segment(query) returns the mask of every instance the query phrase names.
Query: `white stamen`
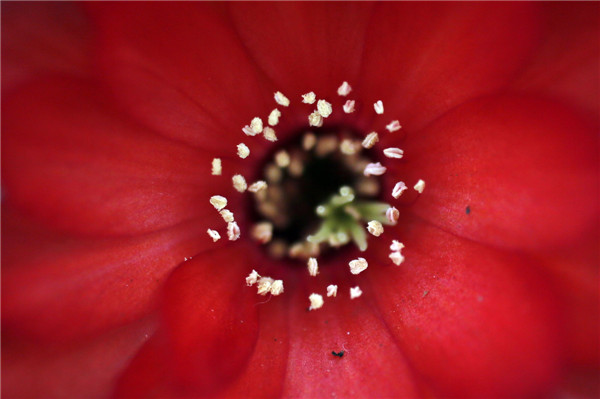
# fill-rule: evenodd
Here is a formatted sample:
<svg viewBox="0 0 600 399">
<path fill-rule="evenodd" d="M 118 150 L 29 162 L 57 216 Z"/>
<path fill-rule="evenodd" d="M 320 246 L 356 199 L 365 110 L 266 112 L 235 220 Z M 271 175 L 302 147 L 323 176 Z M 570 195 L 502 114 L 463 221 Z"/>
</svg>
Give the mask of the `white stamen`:
<svg viewBox="0 0 600 399">
<path fill-rule="evenodd" d="M 248 191 L 255 193 L 256 193 L 267 188 L 267 183 L 264 181 L 260 180 L 255 182 L 248 187 Z"/>
<path fill-rule="evenodd" d="M 238 174 L 237 174 L 232 177 L 233 188 L 234 187 L 238 192 L 243 193 L 247 188 L 247 184 L 245 179 L 242 175 Z"/>
<path fill-rule="evenodd" d="M 234 214 L 230 211 L 226 209 L 224 209 L 220 211 L 220 214 L 225 222 L 228 223 L 233 222 L 234 220 Z"/>
<path fill-rule="evenodd" d="M 254 136 L 258 133 L 255 133 L 249 125 L 247 125 L 243 127 L 242 130 L 247 136 Z"/>
<path fill-rule="evenodd" d="M 303 94 L 302 97 L 303 98 L 302 102 L 308 104 L 314 104 L 314 103 L 316 100 L 316 96 L 314 92 L 308 92 L 310 93 Z"/>
<path fill-rule="evenodd" d="M 256 134 L 260 134 L 263 130 L 263 123 L 261 119 L 262 118 L 256 117 L 254 118 L 253 118 L 250 124 L 250 127 L 252 131 Z"/>
<path fill-rule="evenodd" d="M 372 234 L 373 236 L 378 237 L 384 232 L 384 229 L 382 225 L 379 221 L 374 220 L 369 222 L 367 228 L 368 232 Z"/>
<path fill-rule="evenodd" d="M 343 106 L 343 111 L 348 114 L 351 113 L 353 113 L 355 110 L 355 101 L 353 100 L 347 100 L 345 104 Z"/>
<path fill-rule="evenodd" d="M 315 111 L 308 116 L 309 126 L 320 127 L 323 125 L 323 118 L 321 115 L 318 111 Z"/>
<path fill-rule="evenodd" d="M 384 112 L 384 108 L 383 104 L 381 100 L 378 100 L 374 105 L 375 112 L 378 114 L 383 114 Z"/>
<path fill-rule="evenodd" d="M 404 182 L 400 181 L 401 182 L 397 182 L 392 191 L 392 196 L 397 199 L 398 198 L 401 196 L 404 191 L 408 189 Z"/>
<path fill-rule="evenodd" d="M 331 103 L 330 103 L 325 100 L 322 99 L 317 102 L 317 110 L 320 115 L 324 118 L 326 118 L 330 116 L 332 112 L 332 107 Z"/>
<path fill-rule="evenodd" d="M 360 297 L 362 294 L 362 290 L 358 287 L 360 286 L 357 286 L 353 288 L 350 288 L 350 298 L 353 299 Z"/>
<path fill-rule="evenodd" d="M 234 241 L 240 238 L 240 231 L 239 227 L 235 221 L 231 222 L 229 222 L 227 228 L 228 239 L 231 241 Z"/>
<path fill-rule="evenodd" d="M 374 175 L 378 176 L 382 175 L 386 172 L 387 168 L 381 165 L 382 164 L 378 162 L 376 163 L 369 163 L 365 168 L 363 174 L 368 177 L 369 176 Z"/>
<path fill-rule="evenodd" d="M 333 284 L 328 286 L 327 287 L 327 297 L 336 297 L 338 288 L 338 286 Z"/>
<path fill-rule="evenodd" d="M 289 155 L 287 151 L 283 150 L 281 150 L 275 154 L 275 163 L 281 168 L 285 168 L 285 167 L 289 166 L 291 160 Z"/>
<path fill-rule="evenodd" d="M 274 281 L 273 281 L 270 287 L 270 293 L 275 296 L 277 296 L 284 292 L 283 281 L 281 280 L 276 280 Z"/>
<path fill-rule="evenodd" d="M 265 139 L 272 142 L 276 142 L 278 140 L 274 129 L 270 127 L 265 127 L 263 131 L 263 135 Z"/>
<path fill-rule="evenodd" d="M 367 269 L 368 265 L 367 261 L 363 258 L 360 257 L 356 259 L 349 262 L 350 270 L 352 274 L 356 275 Z"/>
<path fill-rule="evenodd" d="M 212 238 L 213 242 L 216 242 L 221 238 L 219 233 L 216 230 L 208 229 L 207 230 L 208 235 Z"/>
<path fill-rule="evenodd" d="M 268 277 L 262 277 L 258 280 L 257 287 L 257 294 L 261 295 L 265 295 L 270 292 L 271 287 L 274 281 L 272 278 Z"/>
<path fill-rule="evenodd" d="M 272 110 L 268 117 L 268 124 L 272 126 L 276 126 L 279 122 L 279 118 L 281 117 L 281 112 L 276 108 Z"/>
<path fill-rule="evenodd" d="M 278 91 L 275 93 L 274 94 L 274 98 L 277 103 L 277 104 L 281 105 L 285 107 L 288 107 L 290 103 L 289 99 L 282 93 Z"/>
<path fill-rule="evenodd" d="M 346 155 L 353 155 L 360 151 L 361 147 L 361 143 L 360 142 L 349 139 L 345 139 L 341 142 L 340 147 L 340 152 L 341 152 Z"/>
<path fill-rule="evenodd" d="M 219 195 L 215 195 L 210 198 L 210 202 L 213 206 L 213 207 L 219 211 L 226 207 L 227 203 L 227 199 L 224 197 Z"/>
<path fill-rule="evenodd" d="M 392 146 L 391 148 L 387 148 L 383 150 L 384 155 L 389 158 L 392 158 L 401 159 L 403 156 L 404 151 L 398 148 L 393 148 Z"/>
<path fill-rule="evenodd" d="M 309 310 L 314 310 L 318 309 L 322 307 L 324 303 L 323 298 L 320 294 L 312 293 L 309 297 L 310 305 Z"/>
<path fill-rule="evenodd" d="M 392 225 L 396 225 L 399 218 L 399 211 L 396 207 L 391 207 L 386 210 L 386 217 L 388 220 Z"/>
<path fill-rule="evenodd" d="M 415 190 L 421 194 L 423 193 L 425 186 L 425 181 L 424 181 L 421 179 L 415 184 L 414 189 Z"/>
<path fill-rule="evenodd" d="M 342 96 L 346 96 L 350 93 L 352 89 L 348 82 L 344 81 L 337 91 L 338 95 Z"/>
<path fill-rule="evenodd" d="M 365 138 L 362 143 L 362 146 L 367 149 L 369 149 L 373 147 L 379 140 L 378 133 L 376 132 L 370 132 Z"/>
<path fill-rule="evenodd" d="M 250 153 L 250 151 L 248 147 L 243 143 L 241 143 L 237 145 L 237 153 L 240 158 L 244 159 L 248 157 Z"/>
<path fill-rule="evenodd" d="M 400 130 L 401 128 L 401 126 L 398 120 L 395 120 L 386 125 L 386 129 L 390 132 L 394 132 Z"/>
<path fill-rule="evenodd" d="M 255 284 L 261 276 L 254 270 L 252 270 L 252 271 L 246 278 L 246 282 L 247 286 L 251 286 Z"/>
<path fill-rule="evenodd" d="M 214 158 L 212 161 L 212 175 L 221 175 L 222 173 L 222 166 L 221 159 L 219 158 Z"/>
<path fill-rule="evenodd" d="M 395 265 L 399 266 L 400 265 L 404 262 L 405 258 L 399 251 L 394 251 L 389 254 L 389 257 Z"/>
<path fill-rule="evenodd" d="M 312 149 L 315 145 L 317 141 L 316 137 L 313 133 L 307 132 L 309 133 L 304 134 L 302 141 L 302 146 L 305 151 L 308 151 Z"/>
<path fill-rule="evenodd" d="M 393 251 L 400 251 L 405 247 L 404 244 L 396 240 L 392 240 L 392 244 L 390 246 L 390 250 Z"/>
<path fill-rule="evenodd" d="M 320 273 L 319 272 L 317 259 L 313 257 L 309 258 L 307 263 L 308 271 L 310 276 L 315 276 Z"/>
<path fill-rule="evenodd" d="M 251 233 L 251 237 L 262 244 L 268 243 L 272 239 L 273 225 L 269 222 L 261 222 L 256 224 L 252 228 Z"/>
</svg>

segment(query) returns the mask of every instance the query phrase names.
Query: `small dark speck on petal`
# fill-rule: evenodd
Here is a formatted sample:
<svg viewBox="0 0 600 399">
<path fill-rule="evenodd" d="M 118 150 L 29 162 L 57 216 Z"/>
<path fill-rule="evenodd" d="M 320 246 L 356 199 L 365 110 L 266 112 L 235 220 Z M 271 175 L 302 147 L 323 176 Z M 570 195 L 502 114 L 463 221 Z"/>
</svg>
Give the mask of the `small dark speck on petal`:
<svg viewBox="0 0 600 399">
<path fill-rule="evenodd" d="M 345 352 L 343 350 L 339 352 L 332 351 L 331 353 L 333 353 L 331 354 L 337 357 L 341 358 L 343 357 Z"/>
<path fill-rule="evenodd" d="M 471 212 L 471 210 L 470 206 L 467 206 L 465 211 L 468 216 Z"/>
</svg>

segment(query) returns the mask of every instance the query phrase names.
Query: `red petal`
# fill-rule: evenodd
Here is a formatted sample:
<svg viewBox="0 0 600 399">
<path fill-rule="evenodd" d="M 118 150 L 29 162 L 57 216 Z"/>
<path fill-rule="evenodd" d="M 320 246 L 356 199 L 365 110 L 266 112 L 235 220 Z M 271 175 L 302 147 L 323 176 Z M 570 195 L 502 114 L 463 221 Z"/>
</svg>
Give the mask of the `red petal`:
<svg viewBox="0 0 600 399">
<path fill-rule="evenodd" d="M 518 89 L 552 96 L 577 106 L 589 113 L 590 118 L 594 123 L 598 123 L 600 75 L 598 74 L 600 58 L 600 27 L 598 17 L 600 10 L 597 2 L 566 3 L 562 2 L 543 3 L 544 27 L 543 39 L 528 64 L 520 74 L 513 86 Z"/>
<path fill-rule="evenodd" d="M 372 104 L 377 100 L 382 100 L 386 110 L 384 115 L 385 123 L 398 118 L 405 129 L 418 129 L 449 109 L 465 101 L 480 95 L 494 92 L 506 85 L 523 64 L 536 41 L 539 27 L 535 6 L 525 3 L 421 3 L 407 2 L 381 5 L 377 8 L 369 28 L 359 89 L 361 97 L 365 99 L 364 110 L 370 115 L 374 115 Z"/>
<path fill-rule="evenodd" d="M 215 251 L 207 252 L 178 268 L 170 277 L 165 288 L 164 308 L 162 328 L 157 338 L 160 342 L 141 353 L 142 359 L 135 361 L 120 384 L 119 396 L 135 396 L 146 395 L 150 392 L 168 392 L 168 395 L 208 395 L 226 387 L 229 381 L 241 372 L 252 353 L 258 332 L 256 309 L 256 292 L 245 286 L 244 277 L 253 269 L 245 256 L 255 251 L 253 244 L 250 248 L 242 243 L 226 251 Z M 145 380 L 148 384 L 140 385 L 135 382 Z M 155 378 L 157 374 L 161 375 L 160 381 Z"/>
<path fill-rule="evenodd" d="M 19 3 L 15 2 L 2 4 L 2 86 L 3 94 L 25 82 L 36 79 L 45 74 L 60 72 L 82 76 L 88 73 L 91 68 L 90 28 L 80 5 L 74 3 L 60 2 Z"/>
<path fill-rule="evenodd" d="M 130 322 L 146 314 L 154 308 L 157 293 L 168 273 L 186 257 L 191 257 L 213 244 L 205 232 L 205 226 L 197 220 L 159 232 L 131 238 L 92 239 L 76 238 L 41 229 L 10 210 L 2 208 L 2 329 L 22 337 L 27 337 L 41 342 L 73 340 Z"/>
<path fill-rule="evenodd" d="M 275 106 L 272 89 L 246 52 L 221 5 L 193 3 L 163 4 L 156 3 L 139 5 L 122 3 L 96 5 L 92 10 L 102 37 L 101 61 L 106 70 L 105 74 L 122 104 L 142 121 L 168 137 L 173 137 L 203 148 L 229 153 L 235 152 L 235 145 L 245 138 L 241 130 L 255 116 L 266 117 Z"/>
<path fill-rule="evenodd" d="M 410 362 L 441 396 L 506 397 L 528 396 L 542 393 L 553 388 L 559 369 L 562 344 L 559 338 L 558 315 L 554 308 L 556 304 L 546 280 L 533 270 L 532 264 L 522 257 L 488 249 L 478 244 L 457 238 L 419 221 L 405 219 L 403 228 L 398 230 L 397 238 L 405 244 L 406 261 L 398 268 L 387 258 L 389 242 L 378 241 L 372 251 L 375 256 L 368 270 L 372 294 L 376 296 L 382 316 Z"/>
<path fill-rule="evenodd" d="M 154 330 L 154 321 L 145 320 L 95 338 L 90 341 L 70 343 L 63 347 L 50 347 L 44 344 L 33 343 L 6 336 L 3 331 L 2 344 L 2 397 L 57 398 L 101 398 L 109 396 L 119 374 L 124 368 L 139 347 Z"/>
<path fill-rule="evenodd" d="M 230 180 L 210 176 L 212 154 L 196 150 L 163 138 L 125 119 L 108 104 L 99 87 L 84 81 L 56 79 L 19 92 L 7 103 L 3 103 L 3 130 L 2 163 L 3 197 L 20 210 L 53 227 L 77 233 L 108 235 L 147 232 L 174 225 L 194 218 L 203 217 L 214 223 L 221 219 L 208 202 L 209 197 L 223 190 L 232 190 Z M 239 160 L 224 160 L 224 171 L 236 165 Z"/>
<path fill-rule="evenodd" d="M 417 215 L 453 233 L 479 241 L 511 248 L 530 248 L 547 249 L 552 246 L 568 246 L 597 223 L 598 207 L 597 134 L 567 110 L 555 104 L 533 99 L 517 97 L 499 97 L 479 100 L 464 105 L 450 112 L 422 131 L 408 133 L 404 146 L 405 156 L 403 161 L 391 164 L 393 178 L 405 181 L 410 188 L 421 178 L 428 183 L 425 191 L 411 208 Z"/>
</svg>

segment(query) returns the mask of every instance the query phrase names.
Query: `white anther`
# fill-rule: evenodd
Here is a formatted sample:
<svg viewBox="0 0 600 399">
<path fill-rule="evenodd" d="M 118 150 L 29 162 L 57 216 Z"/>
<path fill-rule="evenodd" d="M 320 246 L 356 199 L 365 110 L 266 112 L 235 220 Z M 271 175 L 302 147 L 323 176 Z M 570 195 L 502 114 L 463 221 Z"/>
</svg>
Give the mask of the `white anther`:
<svg viewBox="0 0 600 399">
<path fill-rule="evenodd" d="M 234 220 L 234 214 L 230 211 L 226 209 L 224 209 L 220 211 L 220 214 L 225 222 L 228 223 L 233 222 Z"/>
<path fill-rule="evenodd" d="M 392 244 L 390 246 L 390 250 L 393 251 L 400 251 L 405 247 L 404 244 L 396 240 L 392 240 Z"/>
<path fill-rule="evenodd" d="M 358 287 L 360 286 L 355 286 L 357 287 L 350 288 L 350 299 L 354 299 L 360 297 L 362 294 L 362 290 Z"/>
<path fill-rule="evenodd" d="M 231 222 L 229 222 L 227 228 L 228 239 L 231 241 L 234 241 L 240 238 L 240 231 L 239 227 L 235 221 Z"/>
<path fill-rule="evenodd" d="M 395 225 L 397 222 L 399 218 L 399 211 L 398 209 L 394 207 L 391 207 L 386 210 L 386 217 L 389 222 L 393 225 Z"/>
<path fill-rule="evenodd" d="M 250 127 L 252 131 L 256 134 L 260 134 L 263 130 L 263 122 L 260 117 L 257 117 L 253 118 L 250 124 Z"/>
<path fill-rule="evenodd" d="M 415 190 L 421 194 L 423 193 L 425 186 L 426 182 L 421 179 L 415 184 L 414 189 Z"/>
<path fill-rule="evenodd" d="M 274 94 L 274 98 L 277 103 L 277 104 L 281 105 L 285 107 L 288 107 L 290 103 L 289 99 L 282 93 L 278 91 L 275 93 Z"/>
<path fill-rule="evenodd" d="M 265 127 L 263 131 L 263 135 L 265 139 L 272 142 L 276 142 L 278 139 L 276 135 L 276 133 L 274 129 L 270 127 Z"/>
<path fill-rule="evenodd" d="M 348 82 L 344 81 L 337 91 L 338 95 L 342 96 L 346 96 L 350 93 L 352 89 Z"/>
<path fill-rule="evenodd" d="M 247 188 L 247 184 L 245 179 L 242 175 L 238 174 L 237 174 L 232 177 L 233 188 L 234 187 L 238 192 L 243 193 Z"/>
<path fill-rule="evenodd" d="M 302 95 L 302 97 L 303 98 L 302 102 L 308 104 L 314 104 L 314 103 L 316 100 L 316 95 L 315 93 L 311 91 L 311 92 Z"/>
<path fill-rule="evenodd" d="M 284 150 L 279 150 L 275 155 L 275 162 L 280 168 L 284 168 L 288 167 L 291 161 L 290 157 L 288 152 Z"/>
<path fill-rule="evenodd" d="M 309 296 L 310 305 L 309 310 L 314 310 L 318 309 L 322 307 L 324 303 L 323 297 L 319 294 L 313 293 Z"/>
<path fill-rule="evenodd" d="M 273 281 L 270 287 L 270 293 L 275 296 L 277 296 L 284 292 L 283 281 L 281 280 L 276 280 L 274 281 Z"/>
<path fill-rule="evenodd" d="M 349 262 L 350 272 L 355 275 L 356 275 L 367 269 L 368 265 L 367 261 L 363 258 L 360 257 L 356 259 Z"/>
<path fill-rule="evenodd" d="M 247 286 L 251 286 L 255 284 L 261 276 L 254 270 L 252 270 L 252 271 L 246 278 L 246 282 Z"/>
<path fill-rule="evenodd" d="M 386 125 L 386 129 L 390 132 L 394 132 L 400 130 L 401 128 L 401 126 L 398 120 L 395 120 Z"/>
<path fill-rule="evenodd" d="M 360 151 L 361 147 L 361 143 L 357 141 L 349 139 L 345 139 L 341 142 L 340 147 L 340 152 L 341 152 L 346 155 L 353 155 Z"/>
<path fill-rule="evenodd" d="M 379 141 L 379 137 L 377 132 L 370 132 L 365 138 L 362 143 L 362 146 L 367 149 L 371 148 Z"/>
<path fill-rule="evenodd" d="M 221 175 L 222 173 L 222 166 L 221 159 L 219 158 L 214 158 L 212 161 L 212 175 Z"/>
<path fill-rule="evenodd" d="M 320 127 L 323 125 L 323 118 L 321 114 L 317 111 L 315 111 L 308 116 L 309 126 Z"/>
<path fill-rule="evenodd" d="M 208 229 L 207 230 L 208 235 L 212 238 L 213 242 L 216 242 L 221 238 L 219 233 L 216 230 Z"/>
<path fill-rule="evenodd" d="M 248 147 L 243 143 L 241 143 L 237 145 L 237 153 L 240 158 L 244 159 L 248 157 L 250 153 L 250 151 Z"/>
<path fill-rule="evenodd" d="M 398 148 L 393 148 L 392 146 L 391 148 L 387 148 L 383 150 L 384 155 L 389 158 L 392 158 L 401 159 L 403 156 L 404 151 Z"/>
<path fill-rule="evenodd" d="M 279 118 L 281 117 L 281 113 L 277 108 L 272 110 L 268 117 L 268 124 L 272 126 L 276 126 L 279 122 Z"/>
<path fill-rule="evenodd" d="M 213 206 L 213 207 L 219 211 L 226 207 L 227 203 L 227 199 L 224 197 L 219 195 L 215 195 L 210 198 L 210 202 Z"/>
<path fill-rule="evenodd" d="M 378 237 L 384 232 L 384 229 L 380 221 L 373 220 L 368 223 L 367 228 L 368 232 L 372 234 L 373 236 Z"/>
<path fill-rule="evenodd" d="M 318 263 L 316 258 L 312 257 L 308 259 L 307 264 L 308 271 L 310 276 L 315 276 L 320 273 L 319 272 Z"/>
<path fill-rule="evenodd" d="M 317 141 L 316 136 L 312 133 L 309 132 L 304 134 L 302 141 L 302 146 L 305 151 L 308 151 L 312 149 L 315 145 Z"/>
<path fill-rule="evenodd" d="M 404 262 L 405 258 L 399 251 L 394 251 L 389 254 L 389 258 L 391 259 L 394 264 L 398 266 Z"/>
<path fill-rule="evenodd" d="M 265 295 L 270 292 L 271 287 L 274 281 L 272 278 L 268 277 L 262 277 L 258 280 L 257 285 L 257 294 L 261 295 Z"/>
<path fill-rule="evenodd" d="M 400 181 L 401 182 L 397 182 L 392 191 L 392 196 L 397 199 L 398 198 L 401 196 L 404 191 L 408 189 L 404 182 Z"/>
<path fill-rule="evenodd" d="M 347 100 L 343 106 L 343 111 L 348 114 L 351 113 L 353 113 L 355 110 L 355 101 L 353 100 Z"/>
<path fill-rule="evenodd" d="M 368 177 L 369 176 L 374 175 L 378 176 L 382 175 L 386 172 L 387 168 L 381 165 L 382 164 L 378 162 L 376 163 L 369 163 L 365 168 L 363 174 Z"/>
<path fill-rule="evenodd" d="M 330 103 L 325 100 L 322 99 L 317 102 L 317 110 L 320 115 L 324 118 L 326 118 L 330 116 L 332 112 L 332 107 L 331 103 Z"/>
<path fill-rule="evenodd" d="M 265 244 L 272 240 L 273 225 L 269 222 L 261 222 L 256 224 L 252 228 L 251 233 L 251 237 L 262 244 Z"/>
<path fill-rule="evenodd" d="M 374 108 L 376 113 L 378 114 L 382 114 L 384 113 L 384 109 L 383 102 L 380 100 L 378 100 L 378 101 L 374 103 Z"/>
<path fill-rule="evenodd" d="M 248 191 L 255 193 L 256 193 L 267 188 L 267 183 L 264 181 L 260 180 L 255 182 L 248 187 Z"/>
<path fill-rule="evenodd" d="M 327 286 L 327 297 L 336 297 L 338 288 L 338 286 L 333 284 Z"/>
</svg>

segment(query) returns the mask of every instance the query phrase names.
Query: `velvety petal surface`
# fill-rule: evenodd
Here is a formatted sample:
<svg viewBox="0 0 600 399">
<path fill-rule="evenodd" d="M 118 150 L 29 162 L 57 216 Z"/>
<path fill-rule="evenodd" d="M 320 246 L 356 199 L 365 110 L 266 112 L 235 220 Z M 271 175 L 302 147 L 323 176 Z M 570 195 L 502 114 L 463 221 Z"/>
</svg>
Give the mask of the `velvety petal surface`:
<svg viewBox="0 0 600 399">
<path fill-rule="evenodd" d="M 490 244 L 513 249 L 547 249 L 553 246 L 567 246 L 577 240 L 598 222 L 598 143 L 597 134 L 574 113 L 558 104 L 528 97 L 506 96 L 475 100 L 451 111 L 421 131 L 407 134 L 400 143 L 405 150 L 405 158 L 398 162 L 390 163 L 392 174 L 388 183 L 403 179 L 410 188 L 421 178 L 428 184 L 419 199 L 411 188 L 400 200 L 411 201 L 410 212 L 457 235 Z M 390 134 L 383 142 L 383 146 L 399 142 Z"/>
<path fill-rule="evenodd" d="M 512 397 L 536 395 L 552 391 L 557 381 L 564 348 L 562 332 L 555 308 L 554 294 L 548 280 L 527 257 L 501 252 L 454 236 L 419 220 L 406 217 L 401 228 L 396 229 L 394 237 L 407 245 L 403 252 L 407 260 L 398 268 L 387 258 L 389 240 L 378 240 L 370 253 L 372 266 L 364 273 L 370 282 L 370 294 L 376 297 L 379 310 L 392 335 L 415 369 L 440 396 L 475 397 Z"/>
<path fill-rule="evenodd" d="M 203 150 L 197 150 L 161 137 L 129 120 L 112 107 L 110 97 L 103 95 L 103 87 L 86 81 L 57 78 L 34 85 L 27 90 L 21 90 L 2 104 L 3 116 L 2 179 L 4 200 L 47 225 L 60 230 L 87 235 L 109 235 L 143 233 L 175 225 L 195 218 L 212 216 L 215 222 L 219 219 L 207 198 L 231 186 L 230 180 L 211 176 L 211 160 L 214 155 Z M 224 171 L 238 161 L 224 159 Z"/>
</svg>

